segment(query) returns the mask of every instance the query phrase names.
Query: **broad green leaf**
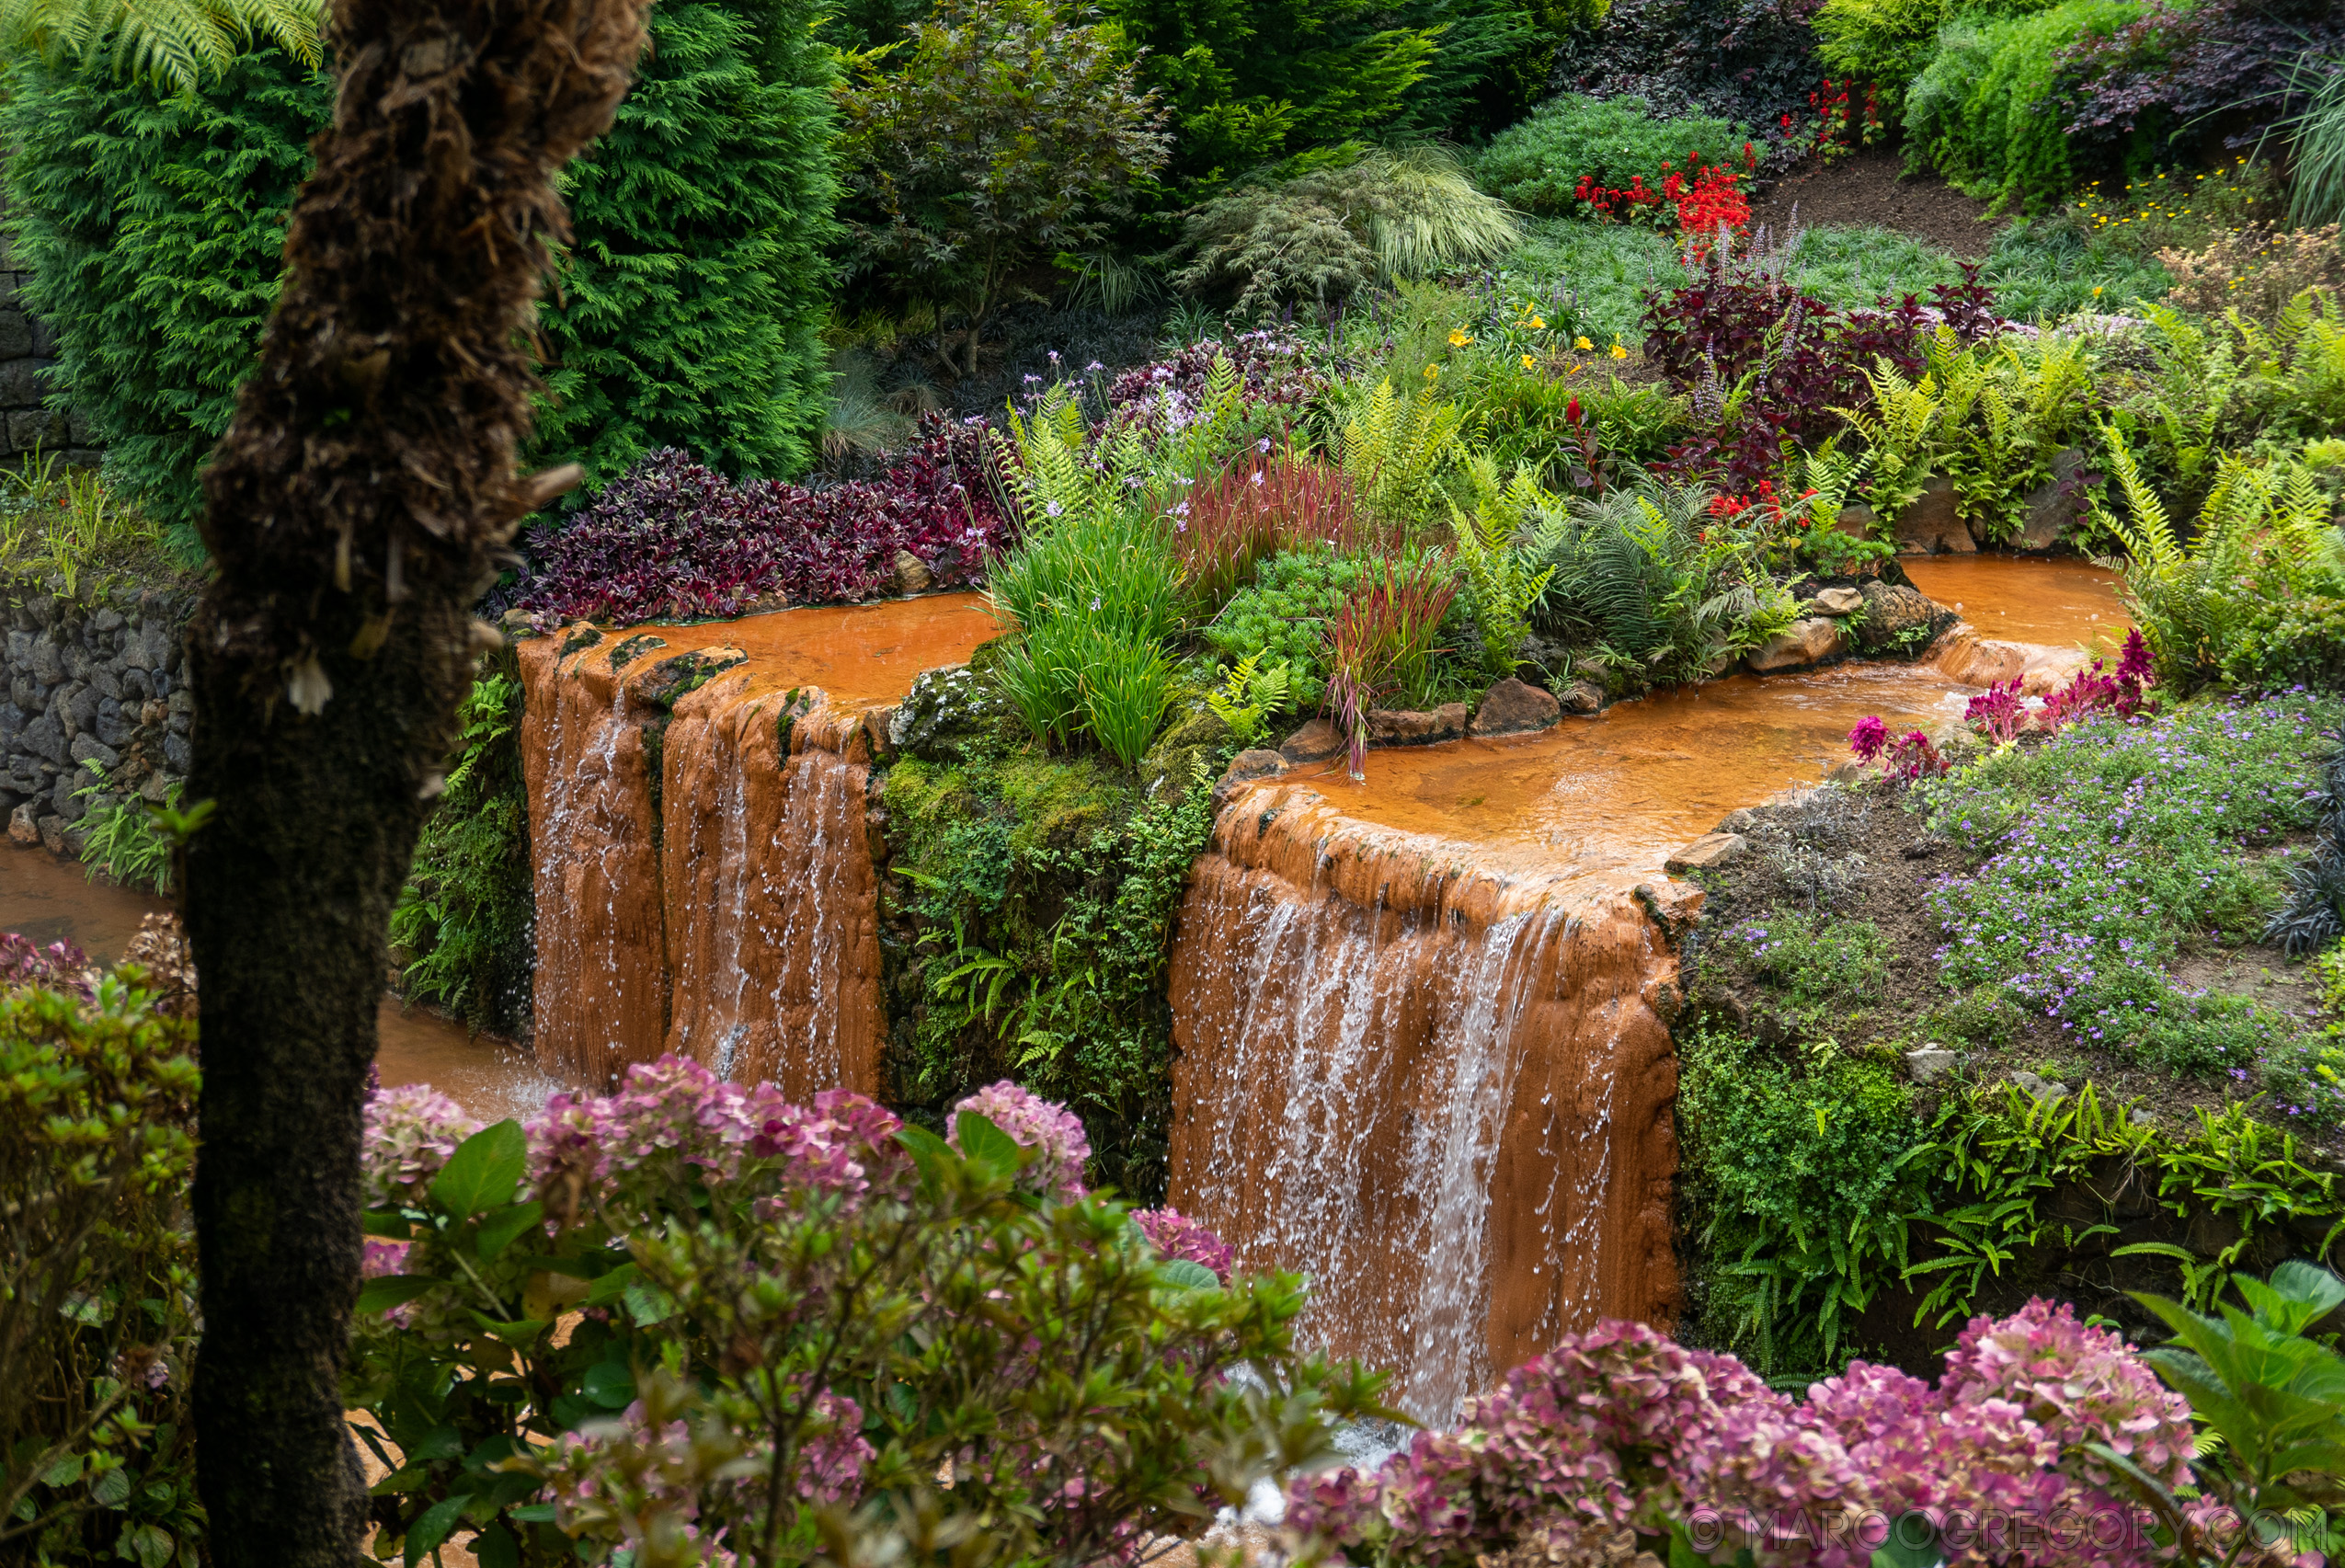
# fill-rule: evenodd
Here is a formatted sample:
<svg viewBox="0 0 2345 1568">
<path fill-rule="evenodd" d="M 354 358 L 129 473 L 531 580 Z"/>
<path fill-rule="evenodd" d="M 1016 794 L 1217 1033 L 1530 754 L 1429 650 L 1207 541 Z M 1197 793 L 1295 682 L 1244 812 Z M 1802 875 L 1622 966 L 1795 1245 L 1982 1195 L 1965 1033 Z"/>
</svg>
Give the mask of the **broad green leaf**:
<svg viewBox="0 0 2345 1568">
<path fill-rule="evenodd" d="M 481 1219 L 479 1230 L 479 1256 L 484 1263 L 493 1262 L 516 1240 L 542 1222 L 543 1211 L 542 1203 L 531 1201 L 509 1205 L 491 1210 Z"/>
<path fill-rule="evenodd" d="M 163 1568 L 172 1558 L 177 1544 L 171 1533 L 150 1524 L 139 1526 L 131 1532 L 124 1543 L 141 1568 Z M 119 1547 L 117 1555 L 123 1554 Z"/>
<path fill-rule="evenodd" d="M 413 1236 L 414 1222 L 394 1209 L 370 1209 L 361 1213 L 361 1231 L 367 1235 L 404 1240 Z"/>
<path fill-rule="evenodd" d="M 457 1219 L 463 1219 L 511 1200 L 526 1168 L 526 1139 L 519 1122 L 509 1118 L 480 1130 L 461 1143 L 432 1184 L 429 1196 L 440 1210 Z"/>
<path fill-rule="evenodd" d="M 636 1398 L 636 1387 L 633 1369 L 624 1362 L 603 1361 L 589 1368 L 582 1379 L 581 1391 L 588 1399 L 608 1410 L 623 1410 Z"/>
<path fill-rule="evenodd" d="M 106 1508 L 119 1508 L 129 1499 L 132 1487 L 132 1477 L 128 1470 L 118 1466 L 99 1473 L 91 1482 L 90 1494 L 94 1502 Z"/>
<path fill-rule="evenodd" d="M 425 1462 L 442 1459 L 456 1459 L 463 1454 L 462 1435 L 453 1425 L 443 1425 L 432 1428 L 407 1450 L 407 1458 L 412 1462 Z"/>
<path fill-rule="evenodd" d="M 1175 1259 L 1159 1263 L 1157 1270 L 1159 1279 L 1174 1288 L 1188 1289 L 1219 1289 L 1221 1281 L 1212 1269 L 1192 1260 Z"/>
<path fill-rule="evenodd" d="M 956 1117 L 955 1126 L 961 1150 L 969 1160 L 984 1163 L 1001 1173 L 1012 1173 L 1021 1169 L 1036 1158 L 1040 1150 L 1020 1145 L 989 1119 L 974 1111 L 961 1111 Z"/>
<path fill-rule="evenodd" d="M 499 1322 L 475 1310 L 469 1315 L 482 1332 L 509 1345 L 522 1348 L 532 1345 L 549 1325 L 545 1320 L 524 1320 Z"/>
<path fill-rule="evenodd" d="M 632 1321 L 636 1327 L 647 1327 L 664 1322 L 676 1315 L 678 1309 L 673 1298 L 657 1286 L 636 1279 L 624 1286 L 622 1298 Z"/>
<path fill-rule="evenodd" d="M 584 1302 L 587 1306 L 606 1306 L 622 1299 L 627 1288 L 636 1281 L 637 1266 L 630 1262 L 594 1278 Z"/>
<path fill-rule="evenodd" d="M 1936 1568 L 1944 1559 L 1937 1530 L 1926 1515 L 1910 1511 L 1893 1523 L 1883 1542 L 1873 1553 L 1870 1568 Z"/>
<path fill-rule="evenodd" d="M 520 1561 L 519 1544 L 514 1535 L 501 1523 L 492 1523 L 475 1536 L 471 1544 L 474 1554 L 481 1568 L 518 1568 Z"/>
<path fill-rule="evenodd" d="M 424 1276 L 395 1275 L 377 1277 L 364 1281 L 356 1304 L 356 1310 L 361 1315 L 379 1313 L 423 1296 L 446 1282 Z"/>
<path fill-rule="evenodd" d="M 444 1499 L 425 1511 L 408 1528 L 405 1536 L 404 1557 L 406 1568 L 415 1568 L 419 1560 L 432 1551 L 444 1542 L 469 1500 L 469 1494 L 460 1494 Z"/>
<path fill-rule="evenodd" d="M 549 1503 L 516 1506 L 508 1511 L 508 1517 L 516 1522 L 528 1524 L 553 1523 L 555 1517 L 555 1505 Z"/>
</svg>

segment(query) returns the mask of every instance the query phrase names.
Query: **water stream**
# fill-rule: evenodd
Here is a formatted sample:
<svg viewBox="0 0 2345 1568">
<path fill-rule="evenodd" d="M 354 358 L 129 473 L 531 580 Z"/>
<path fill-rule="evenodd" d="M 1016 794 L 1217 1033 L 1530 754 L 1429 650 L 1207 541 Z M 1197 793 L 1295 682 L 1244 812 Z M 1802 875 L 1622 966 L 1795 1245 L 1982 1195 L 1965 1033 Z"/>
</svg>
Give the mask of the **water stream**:
<svg viewBox="0 0 2345 1568">
<path fill-rule="evenodd" d="M 459 1024 L 386 996 L 378 1016 L 378 1070 L 384 1084 L 429 1082 L 457 1100 L 470 1114 L 486 1121 L 534 1115 L 563 1083 L 543 1072 L 529 1054 L 492 1036 L 471 1035 Z M 76 945 L 100 964 L 116 963 L 144 917 L 169 906 L 150 895 L 88 881 L 79 866 L 61 861 L 41 848 L 0 843 L 0 930 L 15 931 L 41 944 L 62 940 Z"/>
</svg>

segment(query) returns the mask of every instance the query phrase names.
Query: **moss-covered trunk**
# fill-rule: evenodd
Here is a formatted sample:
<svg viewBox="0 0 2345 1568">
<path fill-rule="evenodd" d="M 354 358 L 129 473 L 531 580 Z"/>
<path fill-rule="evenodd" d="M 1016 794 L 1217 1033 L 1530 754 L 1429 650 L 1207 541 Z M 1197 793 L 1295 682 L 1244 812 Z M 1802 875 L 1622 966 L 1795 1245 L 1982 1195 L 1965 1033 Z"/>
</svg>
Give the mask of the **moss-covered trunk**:
<svg viewBox="0 0 2345 1568">
<path fill-rule="evenodd" d="M 291 220 L 285 284 L 257 368 L 206 481 L 205 537 L 219 569 L 189 636 L 198 715 L 189 795 L 215 806 L 188 850 L 187 921 L 202 980 L 200 1154 L 194 1191 L 205 1326 L 194 1401 L 201 1481 L 216 1563 L 348 1563 L 359 1561 L 367 1507 L 337 1391 L 360 1261 L 359 1160 L 364 1084 L 384 974 L 385 926 L 444 758 L 478 639 L 468 612 L 514 522 L 560 487 L 513 473 L 534 391 L 525 326 L 563 217 L 550 176 L 607 124 L 642 43 L 644 0 L 339 0 L 331 23 L 340 75 L 337 111 Z"/>
</svg>

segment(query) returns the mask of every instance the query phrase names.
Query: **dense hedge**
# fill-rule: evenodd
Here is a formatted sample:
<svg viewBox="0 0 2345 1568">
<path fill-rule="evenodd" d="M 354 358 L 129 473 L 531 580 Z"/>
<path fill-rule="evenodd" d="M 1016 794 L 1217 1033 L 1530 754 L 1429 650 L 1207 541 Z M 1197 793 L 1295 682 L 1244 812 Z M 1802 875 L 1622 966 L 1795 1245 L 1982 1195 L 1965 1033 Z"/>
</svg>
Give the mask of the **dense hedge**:
<svg viewBox="0 0 2345 1568">
<path fill-rule="evenodd" d="M 552 395 L 540 423 L 539 459 L 581 462 L 598 484 L 658 447 L 678 446 L 732 474 L 785 476 L 809 464 L 828 398 L 820 343 L 836 186 L 831 152 L 831 52 L 813 37 L 814 11 L 799 0 L 700 0 L 657 8 L 642 74 L 608 136 L 567 175 L 576 236 L 569 264 L 541 311 Z M 52 326 L 60 347 L 51 394 L 86 417 L 123 477 L 164 522 L 187 529 L 200 510 L 198 470 L 225 425 L 275 296 L 285 216 L 310 162 L 308 142 L 330 116 L 332 81 L 272 48 L 259 48 L 185 98 L 118 76 L 103 52 L 75 65 L 23 56 L 6 66 L 0 131 L 9 145 L 8 210 L 30 307 Z"/>
<path fill-rule="evenodd" d="M 567 172 L 575 239 L 559 295 L 543 312 L 554 400 L 540 423 L 541 462 L 580 461 L 591 485 L 608 482 L 654 449 L 677 447 L 729 475 L 787 478 L 810 464 L 827 405 L 828 380 L 819 338 L 832 276 L 825 257 L 838 190 L 833 155 L 832 54 L 815 36 L 816 8 L 805 0 L 698 0 L 655 6 L 641 74 L 606 135 Z"/>
<path fill-rule="evenodd" d="M 196 97 L 167 98 L 150 86 L 119 78 L 102 52 L 75 67 L 19 56 L 6 67 L 0 132 L 8 146 L 8 204 L 17 266 L 30 273 L 25 301 L 54 330 L 59 349 L 51 392 L 86 418 L 117 466 L 165 523 L 189 527 L 200 509 L 197 470 L 232 416 L 235 388 L 252 361 L 259 332 L 275 299 L 286 211 L 309 166 L 308 138 L 326 122 L 332 92 L 326 77 L 271 47 L 246 54 Z"/>
</svg>

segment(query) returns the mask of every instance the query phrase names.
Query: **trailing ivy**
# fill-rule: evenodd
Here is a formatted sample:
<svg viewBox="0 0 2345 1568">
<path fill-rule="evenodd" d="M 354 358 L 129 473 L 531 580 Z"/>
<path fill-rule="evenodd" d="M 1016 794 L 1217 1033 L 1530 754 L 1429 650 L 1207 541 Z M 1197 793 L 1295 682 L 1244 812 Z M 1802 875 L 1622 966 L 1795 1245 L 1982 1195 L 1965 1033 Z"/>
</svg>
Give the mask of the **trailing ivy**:
<svg viewBox="0 0 2345 1568">
<path fill-rule="evenodd" d="M 826 357 L 818 339 L 832 275 L 824 250 L 836 233 L 832 51 L 815 38 L 816 7 L 803 0 L 693 0 L 655 6 L 640 75 L 600 143 L 567 171 L 574 238 L 559 290 L 543 316 L 552 395 L 539 423 L 540 461 L 578 461 L 597 486 L 658 448 L 676 447 L 734 476 L 791 477 L 811 464 L 827 403 Z"/>
<path fill-rule="evenodd" d="M 1231 749 L 1220 722 L 1204 715 L 1173 728 L 1136 777 L 1100 756 L 1047 757 L 1019 742 L 999 740 L 933 759 L 908 758 L 888 770 L 883 791 L 899 892 L 891 966 L 893 1102 L 932 1118 L 977 1087 L 1008 1076 L 1081 1115 L 1093 1146 L 1095 1176 L 1138 1201 L 1157 1201 L 1163 1191 L 1170 1117 L 1171 1017 L 1164 983 L 1172 924 L 1190 866 L 1211 833 L 1210 778 Z"/>
<path fill-rule="evenodd" d="M 276 298 L 286 212 L 311 164 L 308 141 L 328 120 L 333 90 L 327 76 L 272 47 L 242 53 L 198 95 L 177 96 L 118 74 L 111 55 L 99 50 L 76 65 L 23 53 L 7 61 L 0 100 L 0 135 L 7 143 L 8 220 L 27 305 L 56 334 L 51 400 L 70 406 L 152 513 L 187 544 L 201 504 L 197 472 L 232 415 L 235 389 L 254 361 L 260 330 Z"/>
<path fill-rule="evenodd" d="M 525 787 L 520 741 L 524 693 L 510 647 L 492 656 L 460 711 L 461 735 L 440 803 L 420 835 L 408 885 L 391 918 L 392 942 L 408 956 L 405 978 L 410 998 L 441 1005 L 475 1026 L 515 1036 L 527 1030 L 532 1004 L 533 897 Z"/>
</svg>

